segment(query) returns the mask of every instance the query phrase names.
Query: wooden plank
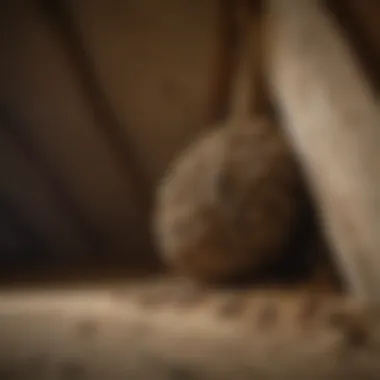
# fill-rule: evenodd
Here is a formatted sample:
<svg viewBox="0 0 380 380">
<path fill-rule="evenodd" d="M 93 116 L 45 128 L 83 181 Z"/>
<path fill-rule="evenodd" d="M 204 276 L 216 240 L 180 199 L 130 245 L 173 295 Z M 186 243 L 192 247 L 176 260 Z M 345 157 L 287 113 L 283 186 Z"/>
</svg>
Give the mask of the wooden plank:
<svg viewBox="0 0 380 380">
<path fill-rule="evenodd" d="M 378 301 L 380 297 L 380 163 L 379 145 L 380 139 L 379 114 L 376 96 L 371 89 L 348 43 L 324 8 L 321 1 L 313 0 L 305 2 L 301 0 L 271 0 L 273 34 L 270 43 L 271 48 L 270 81 L 285 120 L 285 127 L 294 148 L 301 160 L 314 193 L 315 199 L 338 266 L 349 290 L 358 296 Z"/>
<path fill-rule="evenodd" d="M 179 283 L 174 280 L 155 280 L 144 282 L 132 282 L 121 287 L 107 286 L 91 288 L 76 288 L 0 293 L 0 372 L 3 378 L 12 378 L 21 380 L 74 378 L 97 379 L 175 379 L 179 378 L 204 379 L 341 379 L 375 379 L 380 369 L 379 356 L 379 313 L 374 310 L 366 310 L 351 300 L 333 297 L 316 297 L 309 294 L 265 293 L 199 292 L 196 297 L 178 296 Z"/>
</svg>

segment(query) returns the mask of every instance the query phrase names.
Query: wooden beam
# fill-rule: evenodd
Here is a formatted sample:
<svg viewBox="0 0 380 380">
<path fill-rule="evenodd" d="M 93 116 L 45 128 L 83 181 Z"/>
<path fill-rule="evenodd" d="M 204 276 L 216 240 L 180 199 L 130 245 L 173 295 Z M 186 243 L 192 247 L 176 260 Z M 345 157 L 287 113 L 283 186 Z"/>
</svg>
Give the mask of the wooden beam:
<svg viewBox="0 0 380 380">
<path fill-rule="evenodd" d="M 350 292 L 359 297 L 378 302 L 380 298 L 380 157 L 379 146 L 380 142 L 379 111 L 376 97 L 371 89 L 349 44 L 341 34 L 339 29 L 323 6 L 323 2 L 316 0 L 270 0 L 270 20 L 271 34 L 268 46 L 271 54 L 269 80 L 285 121 L 285 128 L 293 147 L 302 163 L 320 213 L 322 222 L 338 266 Z"/>
<path fill-rule="evenodd" d="M 380 333 L 379 314 L 374 310 L 369 311 L 352 301 L 334 296 L 272 292 L 244 292 L 210 291 L 178 296 L 179 285 L 175 280 L 155 280 L 148 282 L 134 282 L 119 288 L 75 288 L 1 292 L 0 297 L 0 378 L 25 379 L 111 379 L 242 379 L 346 379 L 371 378 L 380 371 Z"/>
</svg>

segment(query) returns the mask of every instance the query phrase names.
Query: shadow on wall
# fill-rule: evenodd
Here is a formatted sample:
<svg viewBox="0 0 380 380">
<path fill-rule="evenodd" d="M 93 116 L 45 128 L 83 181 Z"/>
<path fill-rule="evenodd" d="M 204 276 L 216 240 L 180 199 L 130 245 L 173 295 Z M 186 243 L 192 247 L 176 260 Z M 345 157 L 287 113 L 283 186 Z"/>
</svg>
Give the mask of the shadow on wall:
<svg viewBox="0 0 380 380">
<path fill-rule="evenodd" d="M 32 224 L 24 218 L 15 205 L 8 199 L 0 198 L 0 258 L 2 269 L 26 268 L 34 268 L 39 265 L 42 265 L 48 256 L 46 244 L 38 233 L 34 229 Z"/>
<path fill-rule="evenodd" d="M 116 261 L 126 266 L 158 266 L 150 239 L 149 216 L 153 187 L 170 160 L 200 129 L 208 104 L 208 79 L 217 34 L 216 0 L 190 3 L 181 0 L 175 7 L 170 1 L 160 4 L 161 20 L 153 1 L 108 2 L 97 0 L 92 3 L 63 1 L 16 1 L 1 3 L 0 31 L 3 36 L 0 42 L 0 133 L 2 140 L 0 175 L 0 195 L 13 200 L 21 215 L 26 215 L 28 230 L 36 230 L 45 248 L 26 249 L 27 256 L 35 252 L 53 262 L 70 261 L 99 262 L 103 265 Z M 160 83 L 171 83 L 177 96 L 162 97 Z M 4 213 L 1 234 L 5 246 L 7 242 L 9 213 Z M 176 61 L 163 62 L 162 58 L 172 51 L 179 53 Z M 147 77 L 154 62 L 157 83 Z M 137 43 L 146 50 L 140 54 L 131 54 Z M 112 45 L 115 49 L 109 53 L 94 49 L 100 45 L 106 49 Z M 163 41 L 162 51 L 157 51 L 157 40 Z M 186 110 L 179 102 L 182 98 L 187 105 Z M 122 60 L 122 65 L 118 66 L 117 54 Z M 113 83 L 109 73 L 118 81 Z M 153 14 L 157 22 L 150 20 Z"/>
</svg>

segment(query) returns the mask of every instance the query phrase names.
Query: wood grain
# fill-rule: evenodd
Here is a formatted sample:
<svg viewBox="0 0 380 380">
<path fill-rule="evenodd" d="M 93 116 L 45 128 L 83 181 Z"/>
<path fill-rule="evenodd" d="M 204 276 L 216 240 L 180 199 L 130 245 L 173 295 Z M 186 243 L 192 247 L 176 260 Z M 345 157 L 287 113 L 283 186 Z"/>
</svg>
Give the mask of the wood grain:
<svg viewBox="0 0 380 380">
<path fill-rule="evenodd" d="M 176 280 L 156 279 L 148 282 L 135 281 L 121 285 L 92 288 L 72 288 L 0 293 L 0 374 L 5 378 L 32 380 L 72 378 L 87 379 L 180 379 L 249 379 L 253 378 L 268 379 L 371 379 L 380 369 L 378 358 L 380 341 L 379 314 L 375 309 L 367 310 L 352 300 L 318 295 L 271 292 L 245 292 L 202 291 L 190 297 L 177 292 L 181 284 Z"/>
</svg>

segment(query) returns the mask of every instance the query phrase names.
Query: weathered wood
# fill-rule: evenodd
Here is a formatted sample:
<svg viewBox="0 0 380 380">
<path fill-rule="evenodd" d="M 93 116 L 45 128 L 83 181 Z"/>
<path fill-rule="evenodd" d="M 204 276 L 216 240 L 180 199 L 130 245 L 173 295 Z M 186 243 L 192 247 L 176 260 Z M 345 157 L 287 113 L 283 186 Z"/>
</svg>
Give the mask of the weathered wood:
<svg viewBox="0 0 380 380">
<path fill-rule="evenodd" d="M 285 127 L 295 150 L 299 155 L 312 188 L 321 213 L 323 223 L 338 264 L 350 290 L 357 296 L 380 300 L 380 223 L 379 208 L 380 200 L 379 151 L 380 133 L 377 100 L 360 69 L 355 56 L 333 21 L 318 0 L 271 0 L 271 45 L 270 80 L 285 120 Z"/>
<path fill-rule="evenodd" d="M 178 283 L 169 281 L 147 283 L 134 282 L 118 290 L 107 288 L 84 288 L 0 293 L 0 378 L 5 379 L 116 379 L 246 379 L 373 379 L 380 370 L 380 340 L 379 317 L 374 311 L 368 312 L 346 299 L 307 294 L 265 293 L 238 293 L 209 291 L 178 296 Z"/>
</svg>

